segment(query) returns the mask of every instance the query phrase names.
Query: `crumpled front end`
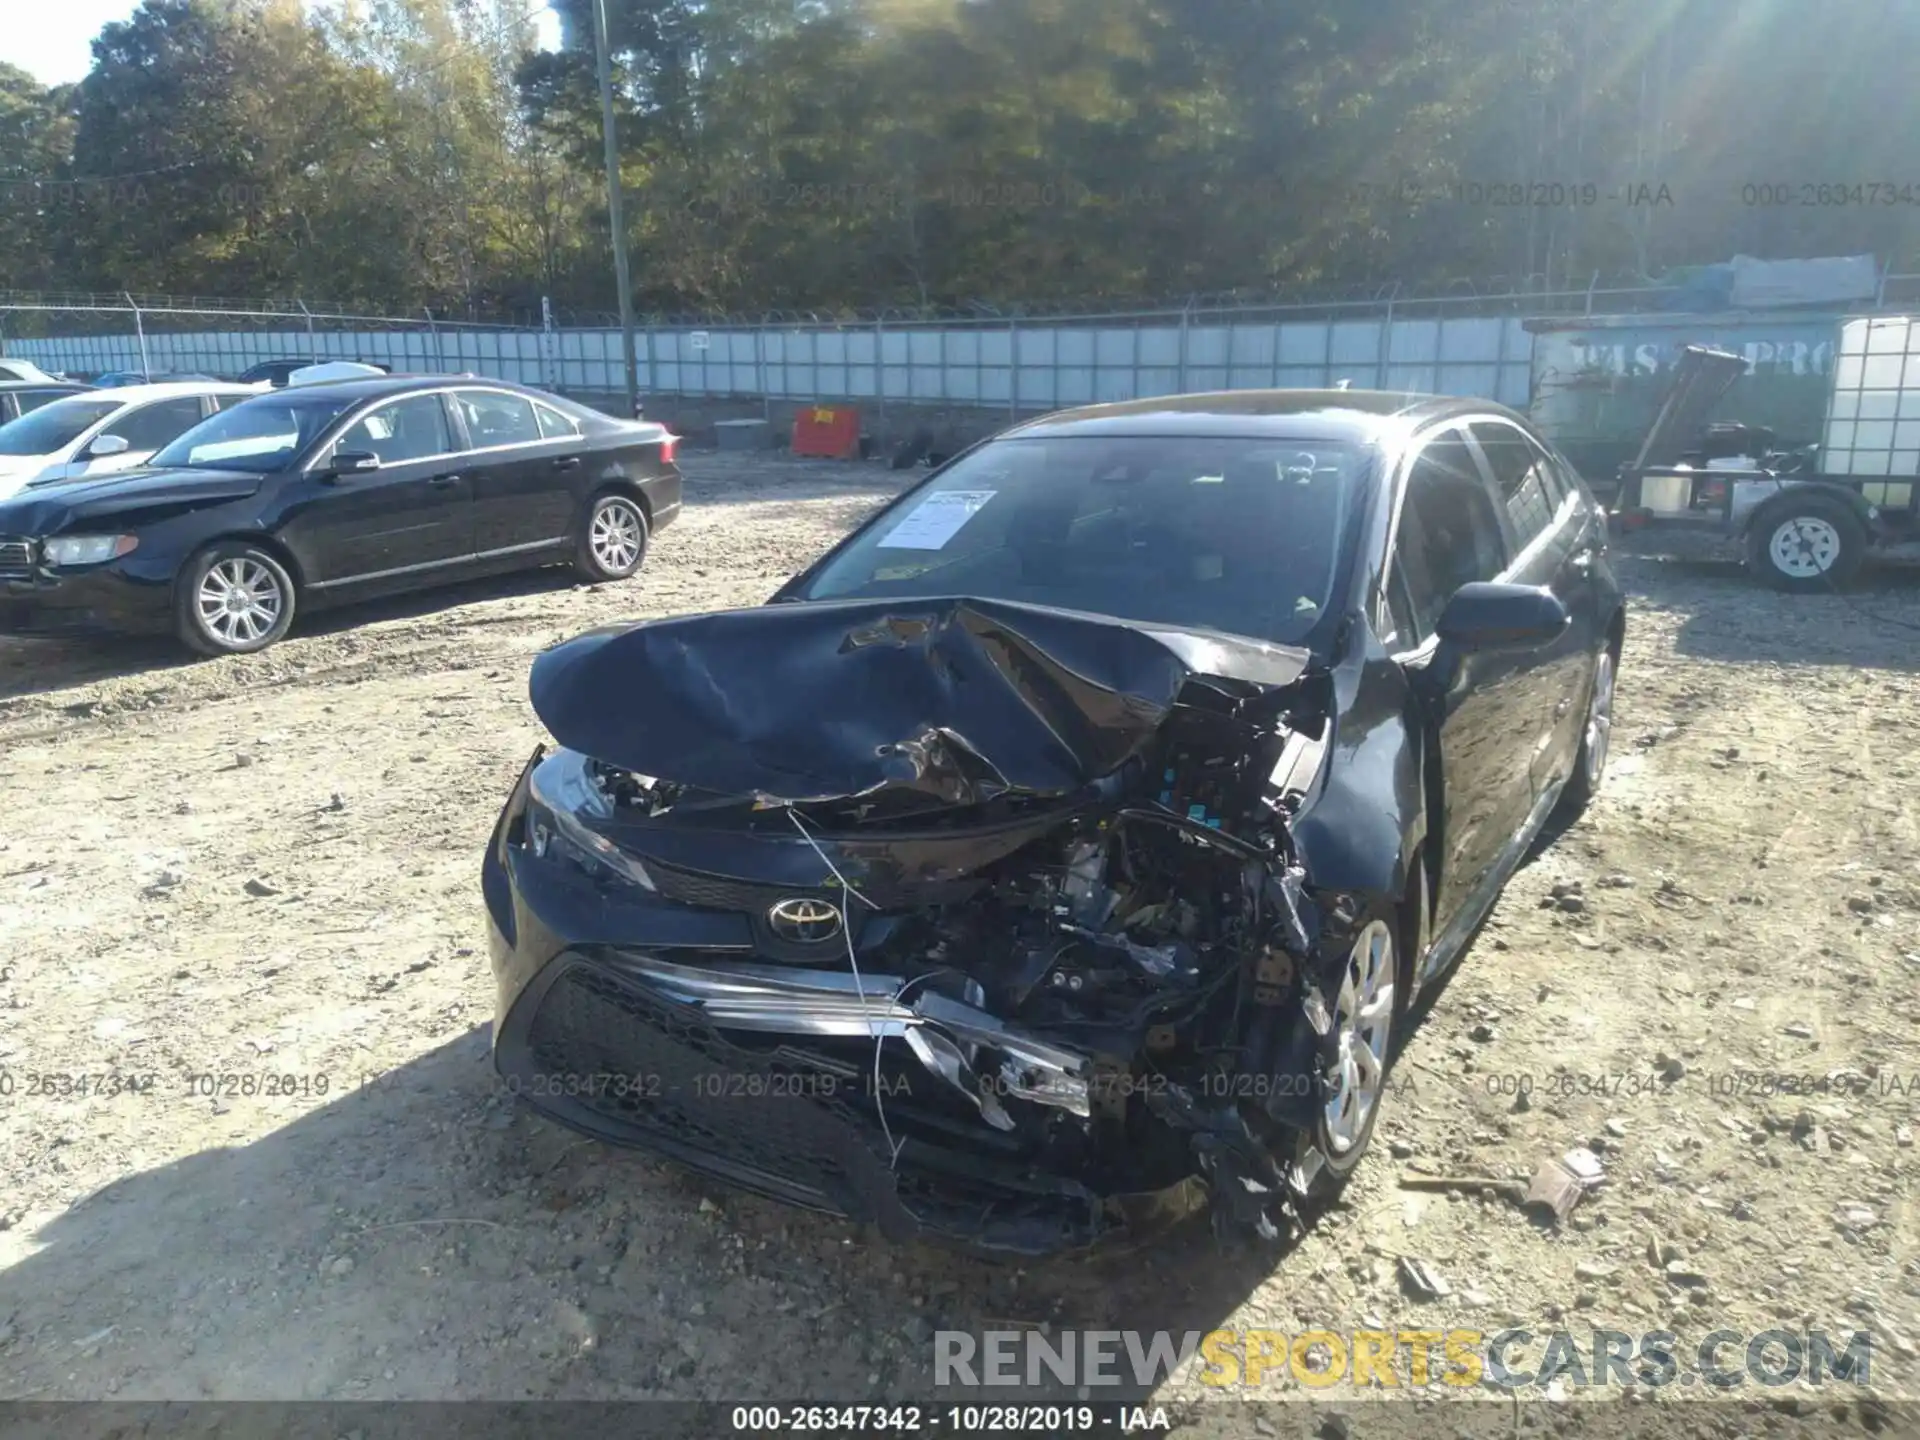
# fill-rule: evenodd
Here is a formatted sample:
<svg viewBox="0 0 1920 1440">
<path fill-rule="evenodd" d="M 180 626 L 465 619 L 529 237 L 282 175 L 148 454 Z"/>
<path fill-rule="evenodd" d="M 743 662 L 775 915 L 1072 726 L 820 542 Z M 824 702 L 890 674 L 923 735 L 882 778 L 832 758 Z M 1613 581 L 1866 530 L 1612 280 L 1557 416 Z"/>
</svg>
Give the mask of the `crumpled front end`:
<svg viewBox="0 0 1920 1440">
<path fill-rule="evenodd" d="M 495 1063 L 523 1097 L 584 1132 L 653 1150 L 779 1199 L 879 1224 L 887 1233 L 1026 1254 L 1068 1249 L 1212 1198 L 1219 1217 L 1268 1233 L 1279 1221 L 1329 1056 L 1326 959 L 1340 922 L 1317 902 L 1288 830 L 1330 744 L 1330 686 L 1299 651 L 993 602 L 959 600 L 780 607 L 607 631 L 542 658 L 533 681 L 536 708 L 563 748 L 534 757 L 501 818 L 484 872 L 500 995 Z"/>
</svg>

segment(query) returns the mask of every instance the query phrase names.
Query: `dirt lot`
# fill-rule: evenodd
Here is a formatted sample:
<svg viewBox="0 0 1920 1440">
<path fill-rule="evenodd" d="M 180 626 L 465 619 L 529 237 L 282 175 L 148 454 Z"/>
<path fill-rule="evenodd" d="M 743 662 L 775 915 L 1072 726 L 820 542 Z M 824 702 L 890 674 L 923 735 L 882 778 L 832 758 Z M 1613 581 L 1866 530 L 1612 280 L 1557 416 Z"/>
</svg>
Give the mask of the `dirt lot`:
<svg viewBox="0 0 1920 1440">
<path fill-rule="evenodd" d="M 694 456 L 688 510 L 633 585 L 581 589 L 559 574 L 477 587 L 319 622 L 261 658 L 187 665 L 153 645 L 0 645 L 0 1143 L 0 1393 L 11 1398 L 867 1398 L 925 1393 L 935 1329 L 1030 1325 L 1142 1329 L 1422 1327 L 1874 1331 L 1874 1388 L 1913 1395 L 1920 1332 L 1913 1133 L 1920 1119 L 1920 638 L 1831 599 L 1781 599 L 1724 567 L 1622 560 L 1634 596 L 1613 773 L 1598 805 L 1524 868 L 1409 1048 L 1370 1160 L 1341 1207 L 1276 1263 L 1190 1235 L 1148 1253 L 998 1269 L 869 1241 L 846 1226 L 716 1190 L 669 1167 L 582 1141 L 509 1105 L 492 1083 L 477 861 L 501 800 L 540 734 L 524 690 L 536 651 L 595 622 L 752 603 L 893 488 L 888 471 Z M 1401 1173 L 1511 1178 L 1581 1142 L 1600 1152 L 1611 1180 L 1556 1233 L 1472 1184 L 1434 1195 L 1401 1188 Z M 1920 624 L 1920 585 L 1886 580 L 1856 600 L 1877 614 Z M 143 1095 L 61 1096 L 57 1076 L 156 1076 Z M 204 1075 L 292 1077 L 293 1095 L 197 1094 Z M 1416 1300 L 1398 1272 L 1402 1255 L 1422 1261 L 1452 1293 Z M 1846 1070 L 1840 1090 L 1784 1094 L 1768 1075 L 1821 1078 Z M 1164 1395 L 1208 1393 L 1187 1376 Z"/>
</svg>

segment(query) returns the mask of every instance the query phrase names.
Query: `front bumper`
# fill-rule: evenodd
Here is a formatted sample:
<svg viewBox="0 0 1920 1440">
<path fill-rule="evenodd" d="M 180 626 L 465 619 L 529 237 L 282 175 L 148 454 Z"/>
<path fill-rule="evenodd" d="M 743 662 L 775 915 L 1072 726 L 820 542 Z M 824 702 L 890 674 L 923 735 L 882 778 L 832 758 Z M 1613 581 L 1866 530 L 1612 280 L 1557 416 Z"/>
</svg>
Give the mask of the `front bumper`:
<svg viewBox="0 0 1920 1440">
<path fill-rule="evenodd" d="M 57 570 L 38 565 L 0 570 L 0 633 L 24 635 L 75 633 L 163 633 L 171 627 L 171 588 L 133 575 L 118 562 L 81 569 Z"/>
<path fill-rule="evenodd" d="M 1040 1161 L 1029 1136 L 995 1128 L 921 1059 L 908 1032 L 998 1025 L 992 1016 L 944 1000 L 896 1001 L 900 979 L 867 974 L 850 994 L 850 976 L 758 963 L 747 917 L 600 884 L 563 860 L 537 856 L 523 843 L 531 763 L 500 818 L 482 870 L 497 994 L 494 1060 L 509 1089 L 554 1120 L 607 1142 L 640 1146 L 755 1193 L 874 1226 L 895 1241 L 929 1240 L 1015 1256 L 1080 1249 L 1118 1228 L 1150 1228 L 1181 1217 L 1205 1203 L 1205 1187 L 1185 1175 L 1143 1194 L 1131 1186 L 1108 1187 Z M 1050 1062 L 1044 1042 L 1009 1037 L 1039 1067 Z M 1055 1052 L 1062 1072 L 1077 1057 Z"/>
</svg>

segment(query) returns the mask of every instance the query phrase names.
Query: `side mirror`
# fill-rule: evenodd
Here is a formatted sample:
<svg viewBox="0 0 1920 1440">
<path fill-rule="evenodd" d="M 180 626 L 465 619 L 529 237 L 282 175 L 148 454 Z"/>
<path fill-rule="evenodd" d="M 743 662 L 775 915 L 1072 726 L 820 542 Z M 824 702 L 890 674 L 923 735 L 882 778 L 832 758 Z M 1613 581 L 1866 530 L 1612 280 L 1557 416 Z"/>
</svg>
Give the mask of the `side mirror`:
<svg viewBox="0 0 1920 1440">
<path fill-rule="evenodd" d="M 1440 639 L 1465 652 L 1536 650 L 1558 639 L 1572 623 L 1568 609 L 1550 589 L 1497 582 L 1474 582 L 1461 587 L 1448 601 L 1435 628 Z"/>
<path fill-rule="evenodd" d="M 326 472 L 331 476 L 338 477 L 369 473 L 380 469 L 382 463 L 378 456 L 371 452 L 355 451 L 336 451 Z"/>
<path fill-rule="evenodd" d="M 124 437 L 113 434 L 102 434 L 89 444 L 87 451 L 87 458 L 106 458 L 126 453 L 131 449 L 130 444 Z"/>
</svg>

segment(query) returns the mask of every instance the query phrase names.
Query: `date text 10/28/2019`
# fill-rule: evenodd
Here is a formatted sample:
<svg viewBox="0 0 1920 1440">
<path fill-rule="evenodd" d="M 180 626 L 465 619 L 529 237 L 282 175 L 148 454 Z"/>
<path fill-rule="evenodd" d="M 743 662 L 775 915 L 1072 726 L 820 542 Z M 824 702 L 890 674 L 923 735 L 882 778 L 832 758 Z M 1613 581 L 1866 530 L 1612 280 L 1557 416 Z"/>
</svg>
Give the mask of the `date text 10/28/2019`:
<svg viewBox="0 0 1920 1440">
<path fill-rule="evenodd" d="M 909 1433 L 926 1431 L 953 1435 L 1030 1434 L 1054 1436 L 1073 1433 L 1165 1434 L 1172 1428 L 1165 1406 L 1106 1403 L 1092 1404 L 974 1404 L 914 1405 L 812 1404 L 735 1406 L 731 1414 L 732 1429 L 742 1433 Z"/>
</svg>

